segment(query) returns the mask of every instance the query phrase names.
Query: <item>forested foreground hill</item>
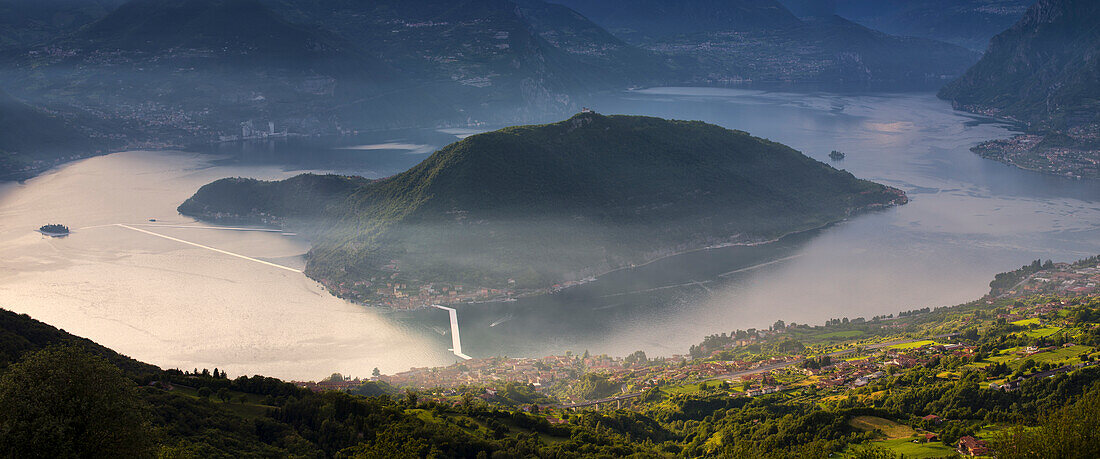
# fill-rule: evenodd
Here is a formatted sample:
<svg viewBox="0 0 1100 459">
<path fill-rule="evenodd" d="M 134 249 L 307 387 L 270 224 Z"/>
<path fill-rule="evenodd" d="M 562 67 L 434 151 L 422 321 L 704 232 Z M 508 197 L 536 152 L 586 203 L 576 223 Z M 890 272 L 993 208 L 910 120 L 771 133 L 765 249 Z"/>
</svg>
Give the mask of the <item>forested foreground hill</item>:
<svg viewBox="0 0 1100 459">
<path fill-rule="evenodd" d="M 706 337 L 703 356 L 674 365 L 633 355 L 624 370 L 609 370 L 606 364 L 588 366 L 607 356 L 564 356 L 574 362 L 568 378 L 579 391 L 594 384 L 638 390 L 630 378 L 652 385 L 626 408 L 616 409 L 614 404 L 571 410 L 554 403 L 556 388 L 510 383 L 437 389 L 430 387 L 395 388 L 381 382 L 367 382 L 348 391 L 312 392 L 276 379 L 257 376 L 232 379 L 219 370 L 165 371 L 134 361 L 22 315 L 0 310 L 0 455 L 7 457 L 470 457 L 730 457 L 737 458 L 838 457 L 872 458 L 952 456 L 960 442 L 1001 458 L 1096 457 L 1100 452 L 1100 369 L 1092 366 L 1100 355 L 1100 297 L 1090 295 L 989 297 L 957 307 L 908 311 L 895 316 L 829 320 L 825 325 L 789 324 Z M 1033 274 L 1072 273 L 1088 276 L 1097 263 L 1095 258 L 1072 265 L 1059 264 Z M 767 371 L 714 375 L 703 370 L 759 362 Z M 665 366 L 670 373 L 694 375 L 689 379 L 653 378 L 645 374 Z"/>
<path fill-rule="evenodd" d="M 722 244 L 763 241 L 836 222 L 860 211 L 905 203 L 902 191 L 861 180 L 777 143 L 704 123 L 631 116 L 606 116 L 588 112 L 555 124 L 514 127 L 474 136 L 445 147 L 405 173 L 354 188 L 341 187 L 320 198 L 295 192 L 303 187 L 327 188 L 321 184 L 355 180 L 305 175 L 279 184 L 229 178 L 205 186 L 178 208 L 184 214 L 211 219 L 230 217 L 272 219 L 319 234 L 308 257 L 307 273 L 338 289 L 341 284 L 358 284 L 363 299 L 378 290 L 368 287 L 380 279 L 410 285 L 444 282 L 494 288 L 540 289 L 684 251 Z"/>
</svg>

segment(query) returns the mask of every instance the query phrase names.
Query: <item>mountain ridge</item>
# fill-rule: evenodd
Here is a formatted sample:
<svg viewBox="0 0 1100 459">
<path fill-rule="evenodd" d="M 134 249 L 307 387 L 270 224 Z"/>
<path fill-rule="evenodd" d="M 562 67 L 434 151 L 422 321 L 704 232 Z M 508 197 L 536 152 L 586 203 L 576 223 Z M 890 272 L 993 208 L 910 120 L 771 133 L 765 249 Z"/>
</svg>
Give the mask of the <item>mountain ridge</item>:
<svg viewBox="0 0 1100 459">
<path fill-rule="evenodd" d="M 1100 47 L 1100 30 L 1095 25 L 1100 18 L 1100 3 L 1072 0 L 1039 0 L 1014 26 L 993 38 L 985 56 L 961 77 L 943 88 L 939 94 L 957 106 L 1012 118 L 1022 122 L 1043 127 L 1064 128 L 1085 122 L 1097 122 L 1100 94 L 1100 65 L 1095 54 Z"/>
<path fill-rule="evenodd" d="M 1067 177 L 1100 179 L 1100 57 L 1097 53 L 1100 45 L 1100 3 L 1076 0 L 1040 0 L 1012 27 L 992 39 L 988 51 L 983 58 L 963 75 L 940 90 L 939 97 L 951 101 L 954 108 L 1007 120 L 1022 126 L 1026 133 L 1006 140 L 992 140 L 971 149 L 981 156 L 1026 169 Z"/>
</svg>

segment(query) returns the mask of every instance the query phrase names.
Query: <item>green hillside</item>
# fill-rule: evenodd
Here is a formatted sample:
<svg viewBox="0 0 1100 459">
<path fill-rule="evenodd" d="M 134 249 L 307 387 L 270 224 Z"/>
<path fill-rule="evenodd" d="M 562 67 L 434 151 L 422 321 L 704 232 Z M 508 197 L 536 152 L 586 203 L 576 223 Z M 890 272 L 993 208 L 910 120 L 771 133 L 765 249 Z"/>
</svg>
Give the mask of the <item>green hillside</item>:
<svg viewBox="0 0 1100 459">
<path fill-rule="evenodd" d="M 204 187 L 180 207 L 182 213 L 204 218 L 273 216 L 287 225 L 317 232 L 306 273 L 331 285 L 379 283 L 384 278 L 413 285 L 435 282 L 457 282 L 486 287 L 503 287 L 542 288 L 680 252 L 720 244 L 765 240 L 838 221 L 857 211 L 906 202 L 903 192 L 853 177 L 780 144 L 705 123 L 583 113 L 568 120 L 548 125 L 513 127 L 471 137 L 445 147 L 411 169 L 394 177 L 366 184 L 345 195 L 345 189 L 333 190 L 328 202 L 344 199 L 340 205 L 328 207 L 319 230 L 315 212 L 277 212 L 298 207 L 259 191 L 281 186 L 229 178 Z M 308 175 L 293 180 L 333 180 Z M 370 296 L 373 289 L 349 295 Z"/>
<path fill-rule="evenodd" d="M 230 377 L 220 370 L 163 370 L 122 357 L 106 348 L 20 314 L 0 310 L 0 452 L 9 457 L 302 457 L 314 458 L 535 457 L 882 458 L 950 456 L 961 438 L 975 437 L 989 448 L 987 456 L 1014 458 L 1095 457 L 1100 453 L 1100 371 L 1096 367 L 1100 342 L 1100 297 L 1032 295 L 1003 298 L 990 297 L 957 306 L 909 311 L 889 317 L 831 319 L 823 325 L 777 323 L 768 330 L 749 329 L 707 336 L 688 358 L 647 357 L 640 351 L 624 358 L 585 354 L 548 357 L 535 364 L 561 374 L 538 387 L 511 379 L 523 371 L 515 358 L 492 357 L 408 373 L 466 374 L 447 383 L 389 385 L 397 375 L 382 375 L 371 381 L 330 378 L 310 388 L 258 375 Z M 572 402 L 617 393 L 622 387 L 624 402 L 576 406 Z M 1097 265 L 1094 258 L 1054 269 L 1066 272 Z"/>
<path fill-rule="evenodd" d="M 87 352 L 105 359 L 133 376 L 138 376 L 161 371 L 158 368 L 129 358 L 87 339 L 73 335 L 31 318 L 24 314 L 19 314 L 0 308 L 0 374 L 11 364 L 20 360 L 23 355 L 54 345 L 66 345 L 78 347 Z"/>
</svg>

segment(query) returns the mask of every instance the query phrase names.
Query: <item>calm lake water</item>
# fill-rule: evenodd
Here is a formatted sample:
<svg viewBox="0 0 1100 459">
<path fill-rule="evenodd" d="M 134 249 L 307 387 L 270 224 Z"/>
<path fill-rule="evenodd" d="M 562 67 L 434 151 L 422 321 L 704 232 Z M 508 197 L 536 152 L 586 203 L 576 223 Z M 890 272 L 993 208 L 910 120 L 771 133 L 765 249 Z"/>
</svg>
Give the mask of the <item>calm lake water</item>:
<svg viewBox="0 0 1100 459">
<path fill-rule="evenodd" d="M 718 89 L 663 88 L 605 96 L 585 103 L 600 112 L 702 120 L 782 142 L 824 162 L 833 148 L 848 154 L 837 166 L 859 176 L 906 190 L 912 203 L 769 244 L 697 252 L 610 274 L 592 283 L 557 294 L 503 303 L 458 306 L 464 352 L 473 356 L 539 356 L 571 350 L 622 355 L 640 349 L 651 355 L 681 354 L 708 334 L 767 325 L 775 321 L 819 323 L 831 318 L 871 316 L 927 306 L 953 305 L 981 296 L 992 276 L 1040 257 L 1068 261 L 1100 253 L 1100 183 L 1047 177 L 984 160 L 967 150 L 979 141 L 1010 135 L 1006 127 L 956 112 L 930 94 L 837 95 Z M 336 140 L 302 140 L 219 147 L 219 156 L 184 153 L 122 153 L 75 162 L 22 184 L 0 184 L 0 305 L 94 340 L 136 358 L 167 367 L 218 367 L 234 374 L 260 373 L 284 378 L 317 379 L 335 371 L 366 377 L 375 366 L 386 372 L 453 362 L 446 312 L 435 310 L 391 314 L 339 301 L 301 274 L 112 225 L 116 224 L 207 226 L 178 215 L 173 209 L 203 183 L 229 175 L 276 179 L 305 170 L 335 171 L 378 177 L 398 172 L 422 160 L 432 150 L 475 131 L 409 130 L 374 133 Z M 277 233 L 144 226 L 147 231 L 299 269 L 309 242 Z M 67 224 L 76 231 L 64 239 L 45 238 L 32 230 L 50 221 Z"/>
</svg>

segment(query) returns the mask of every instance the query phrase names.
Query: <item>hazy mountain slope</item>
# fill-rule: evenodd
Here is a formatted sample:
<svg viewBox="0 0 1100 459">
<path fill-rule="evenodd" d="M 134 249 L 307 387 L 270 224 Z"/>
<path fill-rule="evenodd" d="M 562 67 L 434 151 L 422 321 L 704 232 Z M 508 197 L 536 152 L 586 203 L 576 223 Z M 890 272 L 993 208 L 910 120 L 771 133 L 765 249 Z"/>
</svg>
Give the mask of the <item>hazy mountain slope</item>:
<svg viewBox="0 0 1100 459">
<path fill-rule="evenodd" d="M 95 140 L 73 128 L 63 120 L 44 111 L 32 107 L 0 91 L 0 179 L 23 179 L 36 171 L 51 166 L 59 158 L 82 156 L 102 149 L 105 143 Z"/>
<path fill-rule="evenodd" d="M 270 122 L 292 134 L 333 134 L 350 130 L 532 119 L 575 111 L 577 97 L 596 91 L 662 82 L 669 72 L 661 59 L 626 44 L 567 8 L 526 0 L 520 5 L 507 0 L 417 1 L 131 0 L 94 22 L 42 45 L 0 56 L 0 80 L 18 96 L 34 103 L 103 120 L 122 146 L 162 146 L 240 137 L 249 123 L 262 128 Z"/>
<path fill-rule="evenodd" d="M 943 88 L 939 96 L 952 101 L 957 107 L 1018 119 L 1038 127 L 1065 128 L 1083 124 L 1100 122 L 1100 2 L 1088 0 L 1041 0 L 1031 8 L 1017 24 L 994 38 L 986 55 L 960 78 Z"/>
<path fill-rule="evenodd" d="M 366 113 L 370 119 L 393 123 L 406 122 L 426 105 L 433 105 L 432 94 L 410 91 L 402 97 L 395 97 L 402 88 L 415 88 L 418 83 L 344 39 L 319 29 L 291 24 L 254 0 L 132 0 L 94 23 L 44 47 L 15 55 L 0 73 L 15 93 L 44 105 L 64 107 L 112 122 L 112 134 L 133 134 L 132 143 L 155 139 L 158 143 L 216 139 L 220 136 L 241 134 L 241 123 L 274 121 L 280 130 L 302 133 L 335 132 L 338 121 L 334 112 L 341 105 L 369 99 L 377 111 Z"/>
<path fill-rule="evenodd" d="M 560 123 L 509 128 L 475 136 L 447 146 L 407 172 L 357 188 L 342 205 L 333 206 L 309 256 L 308 273 L 334 287 L 342 283 L 368 286 L 385 276 L 411 285 L 441 281 L 505 287 L 510 277 L 522 288 L 539 288 L 680 251 L 724 243 L 764 239 L 837 221 L 860 209 L 905 201 L 900 191 L 855 178 L 779 144 L 703 123 L 584 113 Z M 182 213 L 210 218 L 233 214 L 232 209 L 246 209 L 253 216 L 287 206 L 254 191 L 266 183 L 233 179 L 206 185 L 179 208 Z M 283 221 L 295 227 L 297 214 L 283 214 Z M 342 198 L 343 192 L 331 194 L 328 203 Z M 373 295 L 365 286 L 358 294 Z"/>
<path fill-rule="evenodd" d="M 640 3 L 615 0 L 583 2 L 569 0 L 560 2 L 571 6 L 618 35 L 666 57 L 679 69 L 680 82 L 702 85 L 756 83 L 811 83 L 817 85 L 887 84 L 905 86 L 917 84 L 938 86 L 945 78 L 959 75 L 979 58 L 977 54 L 957 46 L 932 40 L 897 37 L 861 26 L 838 16 L 826 14 L 816 17 L 799 19 L 778 2 L 769 0 L 736 1 L 732 2 L 649 0 Z"/>
<path fill-rule="evenodd" d="M 621 88 L 625 84 L 650 84 L 654 82 L 666 82 L 676 78 L 674 70 L 655 54 L 626 43 L 579 13 L 565 6 L 536 0 L 518 0 L 519 14 L 542 40 L 591 69 L 587 71 L 603 74 L 615 88 Z"/>
<path fill-rule="evenodd" d="M 779 0 L 797 16 L 827 16 L 835 14 L 889 34 L 933 39 L 962 46 L 975 51 L 984 51 L 990 38 L 1015 23 L 1035 0 Z"/>
<path fill-rule="evenodd" d="M 645 41 L 680 34 L 694 34 L 702 32 L 718 32 L 784 28 L 798 25 L 798 19 L 775 0 L 681 0 L 677 1 L 661 0 L 553 0 L 572 8 L 620 36 L 636 41 Z"/>
<path fill-rule="evenodd" d="M 250 0 L 132 0 L 74 35 L 70 43 L 89 50 L 115 50 L 157 53 L 181 48 L 185 49 L 226 50 L 215 57 L 231 57 L 237 62 L 243 57 L 249 60 L 271 59 L 277 62 L 287 59 L 316 59 L 352 52 L 351 44 L 287 22 L 258 2 Z"/>
<path fill-rule="evenodd" d="M 78 28 L 101 18 L 126 0 L 0 0 L 0 49 L 24 47 L 43 43 L 70 33 Z"/>
<path fill-rule="evenodd" d="M 484 101 L 520 101 L 538 108 L 570 108 L 573 104 L 570 97 L 584 91 L 623 87 L 653 82 L 662 65 L 656 58 L 624 43 L 581 16 L 561 7 L 534 0 L 464 0 L 459 2 L 438 0 L 382 0 L 368 3 L 344 0 L 324 2 L 316 1 L 267 0 L 268 4 L 288 17 L 328 29 L 357 43 L 370 44 L 364 47 L 398 68 L 413 70 L 419 76 L 460 84 L 458 90 Z"/>
<path fill-rule="evenodd" d="M 918 85 L 938 87 L 945 79 L 962 74 L 979 56 L 975 53 L 957 46 L 932 40 L 891 36 L 865 27 L 835 15 L 826 17 L 805 18 L 795 27 L 757 31 L 684 35 L 652 43 L 650 48 L 674 58 L 682 66 L 695 69 L 702 84 L 750 81 L 757 83 L 812 83 L 825 85 L 888 84 L 903 87 Z"/>
<path fill-rule="evenodd" d="M 1100 39 L 1100 3 L 1087 0 L 1041 0 L 1013 27 L 995 37 L 984 57 L 963 76 L 941 89 L 939 96 L 950 101 L 958 109 L 1020 121 L 1026 124 L 1028 132 L 1009 139 L 986 142 L 971 149 L 982 156 L 1026 169 L 1075 178 L 1100 179 Z"/>
</svg>

